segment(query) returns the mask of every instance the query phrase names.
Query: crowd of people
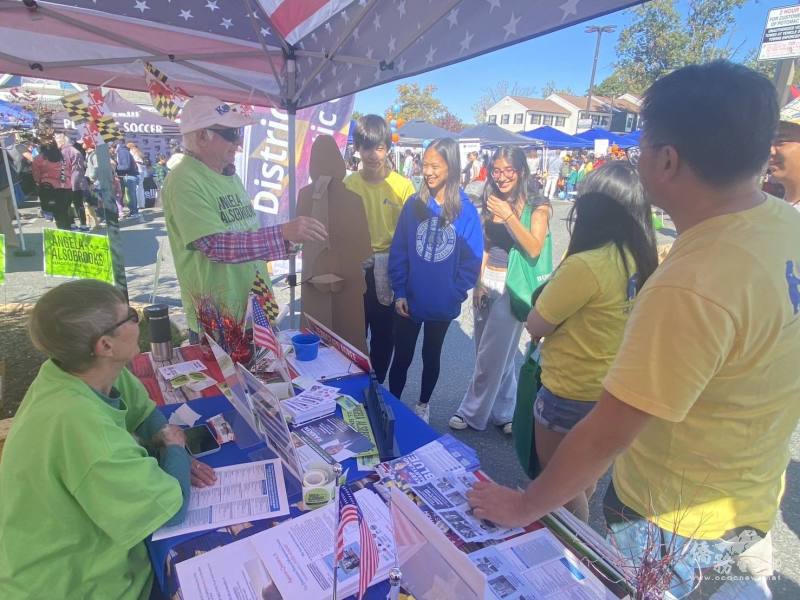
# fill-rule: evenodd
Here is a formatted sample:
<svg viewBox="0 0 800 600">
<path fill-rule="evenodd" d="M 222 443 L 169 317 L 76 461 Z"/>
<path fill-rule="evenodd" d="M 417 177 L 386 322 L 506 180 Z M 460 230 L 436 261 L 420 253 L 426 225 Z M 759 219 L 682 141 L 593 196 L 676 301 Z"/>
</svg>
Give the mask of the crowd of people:
<svg viewBox="0 0 800 600">
<path fill-rule="evenodd" d="M 508 433 L 531 435 L 541 471 L 524 490 L 478 482 L 467 497 L 475 515 L 503 526 L 526 526 L 563 505 L 586 521 L 589 500 L 600 477 L 612 466 L 612 480 L 602 504 L 613 543 L 635 570 L 667 563 L 666 588 L 683 598 L 701 586 L 705 596 L 770 598 L 767 580 L 773 571 L 771 535 L 782 493 L 791 437 L 800 416 L 800 371 L 800 217 L 796 192 L 800 187 L 800 117 L 780 114 L 771 82 L 746 67 L 718 61 L 682 68 L 658 80 L 646 93 L 641 113 L 646 124 L 637 161 L 558 158 L 558 167 L 583 160 L 584 172 L 569 214 L 570 245 L 554 270 L 551 233 L 552 164 L 541 167 L 546 176 L 543 188 L 535 184 L 536 156 L 508 146 L 472 160 L 486 170 L 480 195 L 468 195 L 456 140 L 434 139 L 422 153 L 420 190 L 388 163 L 392 132 L 383 117 L 369 114 L 358 121 L 354 139 L 361 166 L 344 183 L 363 200 L 374 255 L 364 264 L 364 315 L 373 370 L 400 398 L 421 332 L 423 370 L 415 413 L 427 422 L 446 332 L 471 293 L 476 355 L 472 379 L 448 426 L 456 430 L 496 425 Z M 48 291 L 34 309 L 30 331 L 35 344 L 50 357 L 23 400 L 0 462 L 0 589 L 18 598 L 36 589 L 58 597 L 62 589 L 125 598 L 146 597 L 153 582 L 142 540 L 161 525 L 181 517 L 193 485 L 212 483 L 214 472 L 186 456 L 181 434 L 160 419 L 143 387 L 124 367 L 137 350 L 138 316 L 109 285 L 78 281 Z M 228 170 L 249 119 L 213 97 L 198 96 L 185 103 L 181 124 L 185 153 L 166 178 L 162 201 L 188 325 L 195 339 L 201 331 L 193 306 L 202 294 L 230 307 L 242 305 L 262 261 L 287 257 L 300 242 L 326 240 L 325 226 L 311 216 L 261 228 L 240 179 Z M 511 425 L 519 382 L 512 357 L 525 329 L 539 349 L 541 374 L 530 421 Z M 678 238 L 663 263 L 658 264 L 650 203 L 671 214 Z M 769 158 L 771 172 L 786 188 L 785 202 L 762 192 L 760 179 Z M 117 149 L 117 168 L 132 179 L 131 165 Z M 68 188 L 68 177 L 55 170 L 47 176 Z M 707 577 L 722 564 L 726 577 Z M 31 544 L 39 537 L 60 545 Z"/>
<path fill-rule="evenodd" d="M 12 146 L 9 151 L 17 201 L 20 206 L 28 196 L 38 198 L 41 218 L 54 222 L 58 229 L 86 231 L 95 231 L 105 226 L 107 215 L 101 196 L 96 149 L 91 136 L 74 142 L 66 133 L 55 132 L 50 122 L 44 122 L 32 137 Z M 145 193 L 145 180 L 152 177 L 157 193 L 161 190 L 169 170 L 167 164 L 168 156 L 162 153 L 157 156 L 154 164 L 149 156 L 142 152 L 136 143 L 123 141 L 109 145 L 112 173 L 112 193 L 118 219 L 127 219 L 131 222 L 141 222 L 142 216 L 140 210 L 146 206 Z M 171 156 L 179 152 L 178 146 L 172 146 Z"/>
</svg>

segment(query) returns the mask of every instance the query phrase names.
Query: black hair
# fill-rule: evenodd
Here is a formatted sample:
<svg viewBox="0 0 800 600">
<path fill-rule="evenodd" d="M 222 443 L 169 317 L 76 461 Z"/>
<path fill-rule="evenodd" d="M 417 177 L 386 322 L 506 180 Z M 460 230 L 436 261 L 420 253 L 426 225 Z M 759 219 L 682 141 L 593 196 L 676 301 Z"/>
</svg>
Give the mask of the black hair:
<svg viewBox="0 0 800 600">
<path fill-rule="evenodd" d="M 646 145 L 672 145 L 679 155 L 705 183 L 716 185 L 732 184 L 758 174 L 766 164 L 778 121 L 778 106 L 775 89 L 766 77 L 746 67 L 722 59 L 705 64 L 686 66 L 659 79 L 647 90 L 641 112 L 644 123 Z"/>
<path fill-rule="evenodd" d="M 61 162 L 63 159 L 63 155 L 55 140 L 51 139 L 46 142 L 41 144 L 39 149 L 44 158 L 50 162 Z"/>
<path fill-rule="evenodd" d="M 543 196 L 531 175 L 525 152 L 520 147 L 502 146 L 497 148 L 487 163 L 488 176 L 482 193 L 482 216 L 484 220 L 492 218 L 487 208 L 489 195 L 501 196 L 501 193 L 497 187 L 491 174 L 494 164 L 497 160 L 502 158 L 512 166 L 517 172 L 517 184 L 512 193 L 512 197 L 506 200 L 513 205 L 520 197 L 535 209 L 539 206 L 544 205 L 550 206 L 549 199 Z"/>
<path fill-rule="evenodd" d="M 370 150 L 382 144 L 388 149 L 391 145 L 392 141 L 391 129 L 384 118 L 378 115 L 372 114 L 361 116 L 357 123 L 353 138 L 356 149 L 365 149 Z"/>
<path fill-rule="evenodd" d="M 444 199 L 440 220 L 443 225 L 454 222 L 459 216 L 461 209 L 460 176 L 460 160 L 458 144 L 453 138 L 437 138 L 429 144 L 424 153 L 434 151 L 439 154 L 448 167 L 448 175 L 444 190 Z M 418 199 L 415 212 L 420 221 L 427 216 L 427 204 L 432 195 L 424 180 L 418 194 Z"/>
<path fill-rule="evenodd" d="M 569 211 L 568 221 L 571 226 L 571 236 L 566 256 L 598 248 L 613 242 L 620 253 L 627 275 L 632 275 L 623 249 L 628 249 L 633 256 L 637 275 L 637 291 L 641 289 L 658 264 L 655 237 L 652 221 L 651 205 L 646 197 L 635 168 L 625 161 L 613 161 L 594 170 L 582 181 L 576 201 Z"/>
</svg>

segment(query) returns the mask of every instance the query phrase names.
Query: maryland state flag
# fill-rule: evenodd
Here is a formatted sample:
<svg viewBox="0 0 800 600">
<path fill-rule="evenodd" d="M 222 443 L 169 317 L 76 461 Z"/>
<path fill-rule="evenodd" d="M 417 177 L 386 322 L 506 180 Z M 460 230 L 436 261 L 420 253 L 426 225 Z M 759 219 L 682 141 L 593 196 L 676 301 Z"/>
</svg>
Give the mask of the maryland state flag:
<svg viewBox="0 0 800 600">
<path fill-rule="evenodd" d="M 174 121 L 177 121 L 181 110 L 189 95 L 179 88 L 174 88 L 168 84 L 168 77 L 156 67 L 149 62 L 145 62 L 145 76 L 151 98 L 153 105 L 161 115 Z"/>
<path fill-rule="evenodd" d="M 104 114 L 103 99 L 102 93 L 99 88 L 91 88 L 88 93 L 88 99 L 80 92 L 63 97 L 61 101 L 69 115 L 75 123 L 85 125 L 89 133 L 93 137 L 99 136 L 106 143 L 124 139 L 122 134 L 113 116 Z"/>
<path fill-rule="evenodd" d="M 270 322 L 276 323 L 279 312 L 279 308 L 272 291 L 270 287 L 262 277 L 258 270 L 251 288 L 251 293 L 255 296 Z"/>
</svg>

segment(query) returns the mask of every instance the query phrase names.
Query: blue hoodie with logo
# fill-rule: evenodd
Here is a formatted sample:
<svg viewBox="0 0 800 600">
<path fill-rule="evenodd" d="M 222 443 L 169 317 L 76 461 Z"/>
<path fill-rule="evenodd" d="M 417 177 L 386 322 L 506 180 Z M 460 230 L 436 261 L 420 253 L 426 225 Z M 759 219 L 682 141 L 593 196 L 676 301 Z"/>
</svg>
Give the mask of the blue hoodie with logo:
<svg viewBox="0 0 800 600">
<path fill-rule="evenodd" d="M 391 245 L 389 260 L 389 274 L 395 298 L 404 298 L 408 301 L 410 317 L 415 321 L 449 321 L 458 317 L 462 303 L 466 299 L 468 291 L 475 286 L 479 275 L 483 251 L 483 237 L 480 219 L 477 210 L 461 190 L 461 212 L 453 223 L 443 225 L 440 218 L 442 210 L 432 197 L 424 207 L 418 195 L 410 197 L 402 210 Z"/>
</svg>

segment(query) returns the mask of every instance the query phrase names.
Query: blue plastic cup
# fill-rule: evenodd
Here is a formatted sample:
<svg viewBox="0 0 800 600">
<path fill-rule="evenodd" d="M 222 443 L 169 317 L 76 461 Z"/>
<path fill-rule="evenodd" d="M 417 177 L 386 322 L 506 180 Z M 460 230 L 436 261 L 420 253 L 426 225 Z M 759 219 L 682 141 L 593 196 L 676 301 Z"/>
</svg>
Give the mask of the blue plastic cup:
<svg viewBox="0 0 800 600">
<path fill-rule="evenodd" d="M 309 361 L 317 359 L 320 342 L 320 337 L 314 334 L 297 334 L 292 337 L 291 341 L 294 348 L 296 358 L 300 361 Z"/>
</svg>

